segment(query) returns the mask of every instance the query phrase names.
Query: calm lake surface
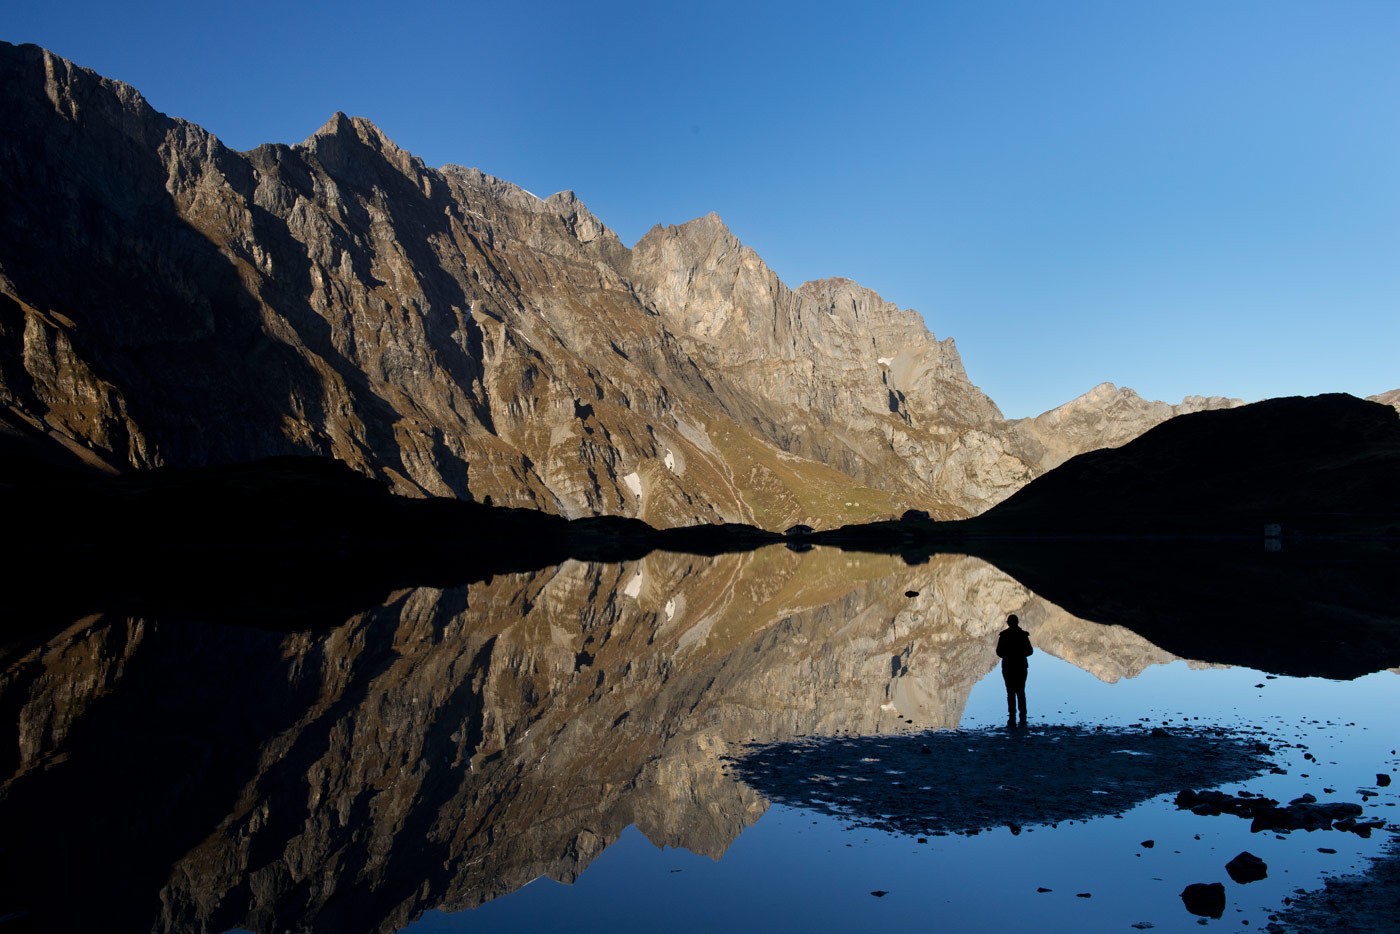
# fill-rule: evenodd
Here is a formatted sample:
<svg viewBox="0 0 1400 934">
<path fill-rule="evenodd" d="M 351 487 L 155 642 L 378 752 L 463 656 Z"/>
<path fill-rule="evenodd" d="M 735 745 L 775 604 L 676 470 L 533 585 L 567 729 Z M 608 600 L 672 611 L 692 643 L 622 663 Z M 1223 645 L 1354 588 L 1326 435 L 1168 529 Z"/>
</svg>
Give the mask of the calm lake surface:
<svg viewBox="0 0 1400 934">
<path fill-rule="evenodd" d="M 0 842 L 9 872 L 0 912 L 29 911 L 36 930 L 282 931 L 701 930 L 843 930 L 898 923 L 951 929 L 1198 930 L 1198 924 L 1260 930 L 1294 893 L 1360 869 L 1392 839 L 1392 830 L 1252 832 L 1250 820 L 1177 809 L 1173 796 L 1183 788 L 1360 803 L 1364 819 L 1396 825 L 1396 757 L 1400 678 L 1386 669 L 1351 681 L 1288 677 L 1174 657 L 1125 628 L 1077 619 L 980 559 L 943 555 L 912 567 L 896 557 L 773 548 L 714 559 L 661 553 L 620 565 L 572 563 L 447 590 L 408 589 L 333 629 L 288 633 L 175 619 L 94 616 L 7 648 L 0 692 L 9 737 L 0 761 Z M 1015 612 L 1031 635 L 1028 728 L 1009 732 L 994 646 L 1007 614 Z M 1189 883 L 1223 883 L 1227 902 L 1220 920 L 1189 913 L 1179 894 Z M 1237 884 L 1224 865 L 1243 850 L 1267 862 L 1267 879 Z M 820 768 L 778 769 L 815 749 L 827 756 Z"/>
</svg>

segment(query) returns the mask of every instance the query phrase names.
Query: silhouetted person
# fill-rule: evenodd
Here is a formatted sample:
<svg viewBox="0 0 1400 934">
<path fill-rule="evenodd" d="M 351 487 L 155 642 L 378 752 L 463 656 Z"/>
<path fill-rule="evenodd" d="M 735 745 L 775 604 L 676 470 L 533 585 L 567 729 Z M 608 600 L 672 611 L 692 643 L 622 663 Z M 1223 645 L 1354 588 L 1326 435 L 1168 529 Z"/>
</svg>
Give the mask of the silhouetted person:
<svg viewBox="0 0 1400 934">
<path fill-rule="evenodd" d="M 1033 652 L 1028 633 L 1020 628 L 1018 617 L 1014 614 L 1007 617 L 1007 628 L 999 634 L 996 653 L 1001 660 L 1001 668 L 1007 694 L 1008 712 L 1008 726 L 1014 725 L 1019 705 L 1020 724 L 1025 725 L 1027 721 L 1027 705 L 1025 687 L 1028 670 L 1028 658 Z"/>
</svg>

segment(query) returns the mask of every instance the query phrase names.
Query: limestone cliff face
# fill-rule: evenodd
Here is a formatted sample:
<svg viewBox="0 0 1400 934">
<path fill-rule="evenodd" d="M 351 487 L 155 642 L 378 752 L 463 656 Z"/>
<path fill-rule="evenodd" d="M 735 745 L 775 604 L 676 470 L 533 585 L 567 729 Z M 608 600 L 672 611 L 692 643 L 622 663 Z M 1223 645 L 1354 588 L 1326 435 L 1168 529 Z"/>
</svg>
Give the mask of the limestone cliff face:
<svg viewBox="0 0 1400 934">
<path fill-rule="evenodd" d="M 52 929 L 86 929 L 98 914 L 113 929 L 302 931 L 395 930 L 428 908 L 463 909 L 512 891 L 540 876 L 571 881 L 630 824 L 654 842 L 717 856 L 766 809 L 766 801 L 727 775 L 720 757 L 753 740 L 958 726 L 971 687 L 995 667 L 994 640 L 1007 611 L 1021 613 L 1040 652 L 1081 652 L 1101 677 L 1129 676 L 1168 657 L 1126 632 L 1068 617 L 979 560 L 946 556 L 912 569 L 895 558 L 775 549 L 708 560 L 659 554 L 625 565 L 570 564 L 448 591 L 411 590 L 329 632 L 294 634 L 107 618 L 86 619 L 6 664 L 0 676 L 0 702 L 15 725 L 0 779 L 0 816 L 37 876 L 29 908 Z"/>
<path fill-rule="evenodd" d="M 566 513 L 635 513 L 662 524 L 752 518 L 706 430 L 729 417 L 694 364 L 614 269 L 627 250 L 569 192 L 542 200 L 471 169 L 428 169 L 365 121 L 337 115 L 303 144 L 232 153 L 201 128 L 153 112 L 136 92 L 32 47 L 3 47 L 5 141 L 0 142 L 0 197 L 9 231 L 0 261 L 0 363 L 5 405 L 83 443 L 117 465 L 200 464 L 293 452 L 330 454 L 409 493 L 482 497 Z"/>
<path fill-rule="evenodd" d="M 155 112 L 136 91 L 32 46 L 0 45 L 0 219 L 0 420 L 6 430 L 112 468 L 221 463 L 287 453 L 329 454 L 412 495 L 469 496 L 563 513 L 635 515 L 661 526 L 736 519 L 779 529 L 795 522 L 824 526 L 894 515 L 914 506 L 948 518 L 982 510 L 1068 454 L 1128 437 L 1146 427 L 1144 413 L 1116 403 L 1087 417 L 1010 424 L 966 376 L 952 339 L 935 340 L 918 316 L 845 279 L 829 279 L 789 289 L 713 215 L 648 233 L 631 251 L 569 191 L 543 199 L 471 168 L 426 166 L 365 120 L 338 114 L 302 144 L 232 152 L 201 127 Z M 1147 403 L 1154 419 L 1171 408 Z"/>
<path fill-rule="evenodd" d="M 981 429 L 1001 424 L 1001 412 L 967 377 L 952 339 L 935 340 L 918 314 L 885 301 L 875 292 L 842 278 L 808 282 L 794 290 L 784 285 L 751 248 L 742 245 L 714 213 L 677 227 L 655 227 L 632 248 L 631 280 L 698 360 L 743 391 L 767 416 L 756 425 L 767 439 L 788 452 L 821 460 L 869 485 L 911 490 L 974 512 L 985 496 L 955 455 L 960 448 L 977 448 L 979 462 L 998 459 L 1000 452 L 985 444 Z M 1024 464 L 1008 465 L 1015 487 L 1024 481 Z"/>
</svg>

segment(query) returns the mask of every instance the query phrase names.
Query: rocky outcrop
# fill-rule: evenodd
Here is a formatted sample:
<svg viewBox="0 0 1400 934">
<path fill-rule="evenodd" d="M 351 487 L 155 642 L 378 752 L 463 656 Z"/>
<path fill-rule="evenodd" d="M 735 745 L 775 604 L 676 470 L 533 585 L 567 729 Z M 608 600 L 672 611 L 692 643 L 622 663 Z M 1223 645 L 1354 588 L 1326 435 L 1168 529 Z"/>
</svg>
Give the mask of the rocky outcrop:
<svg viewBox="0 0 1400 934">
<path fill-rule="evenodd" d="M 1121 441 L 1178 409 L 1120 394 L 1102 405 L 1091 395 L 1030 422 L 1008 422 L 967 377 L 952 339 L 936 340 L 915 311 L 900 309 L 847 279 L 827 279 L 790 289 L 713 215 L 649 232 L 630 250 L 569 191 L 542 199 L 472 168 L 426 166 L 366 120 L 337 114 L 303 143 L 232 152 L 201 127 L 155 112 L 136 91 L 37 48 L 0 44 L 0 218 L 0 418 L 7 435 L 110 468 L 217 464 L 291 453 L 329 454 L 407 494 L 478 498 L 565 514 L 635 515 L 659 526 L 740 520 L 778 529 L 797 523 L 826 527 L 900 514 L 913 506 L 947 519 L 983 510 L 1073 452 Z"/>
<path fill-rule="evenodd" d="M 571 881 L 631 824 L 653 842 L 717 856 L 767 808 L 764 799 L 726 773 L 723 758 L 755 740 L 958 726 L 970 689 L 995 666 L 994 638 L 1007 612 L 1020 612 L 1037 645 L 1053 619 L 1059 645 L 1093 644 L 1108 627 L 1070 620 L 980 560 L 945 556 L 915 568 L 889 557 L 772 548 L 709 560 L 662 554 L 619 566 L 569 562 L 536 574 L 505 575 L 455 590 L 411 589 L 329 631 L 286 634 L 235 627 L 97 617 L 84 619 L 5 663 L 0 700 L 14 728 L 0 780 L 0 810 L 11 846 L 23 851 L 33 917 L 54 929 L 113 929 L 396 930 L 428 908 L 463 909 L 507 893 L 540 876 Z M 1122 633 L 1107 676 L 1125 675 L 1164 658 L 1149 645 Z"/>
</svg>

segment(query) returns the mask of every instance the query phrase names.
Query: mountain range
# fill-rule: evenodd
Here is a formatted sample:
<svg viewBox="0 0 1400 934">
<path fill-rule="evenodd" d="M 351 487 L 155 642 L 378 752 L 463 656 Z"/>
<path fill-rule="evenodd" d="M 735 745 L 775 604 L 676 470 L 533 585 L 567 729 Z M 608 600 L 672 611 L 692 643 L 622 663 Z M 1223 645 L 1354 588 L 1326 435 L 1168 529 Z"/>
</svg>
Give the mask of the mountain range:
<svg viewBox="0 0 1400 934">
<path fill-rule="evenodd" d="M 1194 396 L 1172 406 L 1106 383 L 1036 418 L 1009 420 L 969 379 L 952 338 L 935 339 L 920 316 L 847 279 L 830 278 L 789 288 L 713 214 L 676 226 L 656 226 L 629 249 L 569 191 L 542 198 L 472 168 L 427 166 L 364 119 L 337 114 L 300 145 L 267 144 L 240 154 L 194 124 L 158 113 L 135 91 L 34 46 L 0 45 L 0 218 L 0 446 L 109 473 L 158 466 L 206 466 L 288 454 L 330 455 L 410 496 L 453 496 L 562 514 L 635 516 L 659 527 L 720 522 L 828 527 L 924 510 L 939 519 L 978 514 L 1076 454 L 1125 442 L 1176 414 L 1236 406 L 1240 400 Z"/>
</svg>

